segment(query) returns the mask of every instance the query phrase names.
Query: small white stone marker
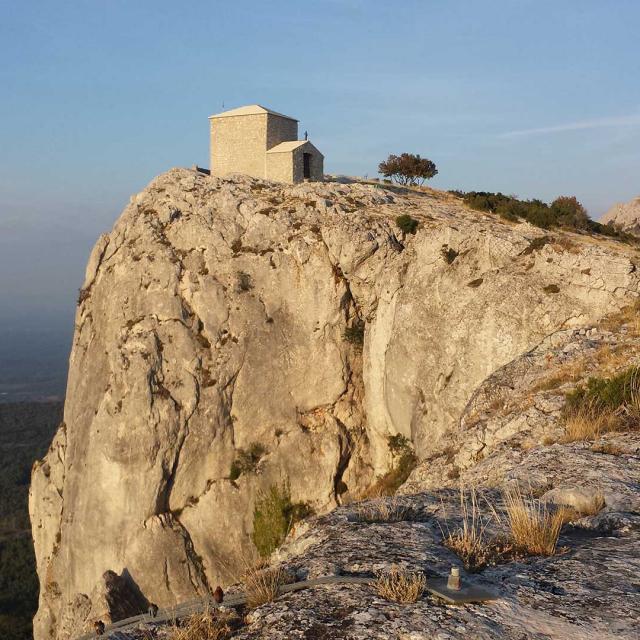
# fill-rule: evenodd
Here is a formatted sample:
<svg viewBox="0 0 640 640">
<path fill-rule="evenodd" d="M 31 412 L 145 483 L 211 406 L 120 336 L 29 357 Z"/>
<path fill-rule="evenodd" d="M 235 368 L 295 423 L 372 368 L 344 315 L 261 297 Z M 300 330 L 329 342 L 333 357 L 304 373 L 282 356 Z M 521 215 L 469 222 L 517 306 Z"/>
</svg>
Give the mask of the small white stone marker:
<svg viewBox="0 0 640 640">
<path fill-rule="evenodd" d="M 447 582 L 447 588 L 451 590 L 460 591 L 461 587 L 460 569 L 456 566 L 452 566 Z"/>
<path fill-rule="evenodd" d="M 467 581 L 463 583 L 461 577 L 461 572 L 459 566 L 452 566 L 449 575 L 445 578 L 433 578 L 427 580 L 426 587 L 429 592 L 451 604 L 461 604 L 482 602 L 490 600 L 494 600 L 498 598 L 497 593 L 492 590 L 482 586 L 472 584 Z"/>
</svg>

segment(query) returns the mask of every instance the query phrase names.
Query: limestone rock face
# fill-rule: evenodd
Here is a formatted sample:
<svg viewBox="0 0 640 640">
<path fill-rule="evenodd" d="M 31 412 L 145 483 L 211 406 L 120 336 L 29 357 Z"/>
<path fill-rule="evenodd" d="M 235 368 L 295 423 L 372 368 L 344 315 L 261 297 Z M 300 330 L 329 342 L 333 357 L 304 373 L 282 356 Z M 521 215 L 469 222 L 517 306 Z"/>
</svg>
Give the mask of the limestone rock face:
<svg viewBox="0 0 640 640">
<path fill-rule="evenodd" d="M 638 636 L 637 608 L 640 604 L 636 578 L 640 569 L 640 506 L 637 501 L 615 502 L 615 496 L 637 496 L 640 489 L 639 438 L 637 433 L 615 434 L 615 440 L 629 452 L 603 453 L 589 443 L 554 444 L 523 451 L 494 450 L 478 467 L 474 476 L 480 497 L 482 522 L 492 522 L 485 499 L 501 512 L 500 491 L 493 486 L 518 481 L 526 488 L 532 478 L 532 488 L 550 487 L 548 498 L 569 505 L 577 495 L 588 496 L 595 485 L 604 491 L 606 504 L 600 513 L 578 519 L 563 528 L 559 543 L 562 552 L 550 557 L 530 556 L 518 561 L 500 562 L 477 573 L 463 573 L 463 581 L 492 589 L 498 598 L 493 602 L 449 607 L 426 593 L 415 605 L 400 605 L 380 597 L 368 586 L 339 584 L 301 591 L 254 610 L 247 619 L 247 627 L 233 637 L 240 639 L 284 640 L 295 637 L 342 638 L 352 640 L 402 638 L 419 640 L 444 639 L 518 640 L 528 638 L 555 640 L 605 638 L 609 640 L 635 640 Z M 425 572 L 430 577 L 447 575 L 452 565 L 460 566 L 461 560 L 442 543 L 443 531 L 456 531 L 463 523 L 458 491 L 441 489 L 388 499 L 390 512 L 404 515 L 374 524 L 360 519 L 365 506 L 359 504 L 340 507 L 332 513 L 309 523 L 308 530 L 279 550 L 279 559 L 288 571 L 305 579 L 308 571 L 363 575 L 398 567 Z M 483 465 L 497 472 L 490 482 L 484 481 Z M 126 635 L 127 640 L 142 638 L 140 630 Z"/>
<path fill-rule="evenodd" d="M 601 222 L 605 224 L 611 223 L 622 230 L 636 235 L 640 235 L 640 196 L 626 203 L 617 203 L 602 217 Z"/>
<path fill-rule="evenodd" d="M 165 608 L 235 579 L 244 562 L 255 554 L 250 538 L 256 496 L 274 483 L 289 482 L 293 501 L 305 501 L 321 514 L 363 491 L 392 464 L 386 438 L 399 433 L 409 438 L 421 460 L 432 455 L 456 425 L 474 390 L 486 377 L 557 330 L 585 325 L 629 303 L 638 294 L 639 278 L 631 249 L 620 243 L 566 234 L 552 234 L 524 224 L 513 225 L 463 207 L 455 197 L 435 192 L 394 193 L 372 185 L 306 184 L 287 186 L 239 176 L 221 179 L 178 168 L 157 178 L 127 206 L 111 233 L 100 238 L 91 254 L 77 312 L 63 425 L 44 460 L 34 466 L 30 504 L 41 591 L 35 630 L 37 640 L 71 637 L 91 619 L 91 606 L 79 607 L 104 580 L 105 571 L 125 572 L 147 600 Z M 257 443 L 263 452 L 254 466 L 230 477 L 233 460 Z M 405 236 L 394 223 L 397 216 L 408 213 L 421 223 L 417 234 Z"/>
<path fill-rule="evenodd" d="M 496 485 L 508 480 L 518 480 L 541 491 L 547 489 L 547 474 L 539 468 L 526 468 L 518 464 L 532 447 L 564 441 L 562 413 L 567 394 L 578 385 L 585 386 L 590 377 L 610 377 L 640 363 L 640 335 L 637 322 L 637 310 L 631 308 L 624 313 L 612 315 L 598 326 L 561 330 L 547 337 L 538 345 L 498 370 L 477 387 L 461 415 L 458 425 L 447 433 L 434 448 L 432 454 L 417 467 L 399 491 L 403 493 L 458 487 L 461 482 L 466 485 Z M 562 463 L 563 449 L 550 447 L 555 454 L 559 468 L 554 471 L 555 485 L 548 495 L 550 501 L 563 503 L 580 510 L 580 506 L 593 499 L 593 491 L 603 489 L 602 469 L 581 471 L 582 488 L 578 490 L 574 487 L 576 459 Z M 633 453 L 626 445 L 634 439 L 606 433 L 602 438 L 604 447 L 614 450 L 620 455 Z M 640 510 L 640 499 L 634 489 L 626 493 L 624 500 L 633 502 L 633 509 Z M 618 495 L 605 495 L 609 504 L 619 504 L 622 498 Z M 611 458 L 610 475 L 615 476 L 615 458 Z M 547 467 L 552 467 L 552 456 L 545 461 Z M 516 475 L 510 476 L 507 467 L 513 468 Z M 574 458 L 581 455 L 578 450 L 571 453 Z"/>
</svg>

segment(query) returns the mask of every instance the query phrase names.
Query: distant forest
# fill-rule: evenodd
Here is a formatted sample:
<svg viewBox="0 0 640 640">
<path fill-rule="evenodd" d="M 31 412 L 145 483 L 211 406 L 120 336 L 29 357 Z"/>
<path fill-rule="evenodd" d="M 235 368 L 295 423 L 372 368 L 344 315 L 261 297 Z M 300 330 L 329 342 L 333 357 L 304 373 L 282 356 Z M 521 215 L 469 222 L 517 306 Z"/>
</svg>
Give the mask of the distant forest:
<svg viewBox="0 0 640 640">
<path fill-rule="evenodd" d="M 62 418 L 62 402 L 57 402 L 43 403 L 0 403 L 0 505 L 0 639 L 5 640 L 28 640 L 32 638 L 32 619 L 37 609 L 38 595 L 38 584 L 28 511 L 28 495 L 31 468 L 34 461 L 44 455 Z"/>
</svg>

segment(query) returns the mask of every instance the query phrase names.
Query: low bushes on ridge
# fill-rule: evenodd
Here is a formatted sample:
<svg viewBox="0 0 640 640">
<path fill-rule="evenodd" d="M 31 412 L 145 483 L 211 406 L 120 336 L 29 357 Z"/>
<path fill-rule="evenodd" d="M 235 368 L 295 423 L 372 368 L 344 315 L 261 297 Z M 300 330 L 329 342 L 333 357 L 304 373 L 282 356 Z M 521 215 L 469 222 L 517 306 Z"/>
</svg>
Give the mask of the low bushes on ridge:
<svg viewBox="0 0 640 640">
<path fill-rule="evenodd" d="M 565 441 L 592 440 L 609 431 L 618 431 L 637 428 L 640 423 L 640 367 L 635 366 L 609 378 L 591 377 L 585 385 L 581 385 L 567 395 L 564 410 L 565 432 Z"/>
<path fill-rule="evenodd" d="M 536 226 L 546 229 L 559 227 L 614 237 L 629 243 L 637 243 L 639 238 L 621 231 L 610 225 L 604 225 L 590 219 L 582 204 L 573 196 L 561 196 L 557 198 L 550 205 L 538 199 L 526 200 L 521 200 L 515 196 L 500 193 L 476 191 L 465 192 L 459 191 L 451 191 L 462 198 L 465 203 L 473 209 L 496 214 L 504 219 L 514 221 L 525 220 Z"/>
</svg>

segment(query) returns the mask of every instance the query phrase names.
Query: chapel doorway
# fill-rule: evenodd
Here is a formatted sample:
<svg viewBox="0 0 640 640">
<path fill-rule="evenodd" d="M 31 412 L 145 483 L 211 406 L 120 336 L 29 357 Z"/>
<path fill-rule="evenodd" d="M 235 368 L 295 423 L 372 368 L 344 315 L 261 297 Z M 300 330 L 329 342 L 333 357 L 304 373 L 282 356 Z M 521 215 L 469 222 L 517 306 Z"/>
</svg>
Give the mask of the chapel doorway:
<svg viewBox="0 0 640 640">
<path fill-rule="evenodd" d="M 306 180 L 311 178 L 311 158 L 312 154 L 308 153 L 303 153 L 303 176 Z"/>
</svg>

